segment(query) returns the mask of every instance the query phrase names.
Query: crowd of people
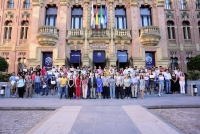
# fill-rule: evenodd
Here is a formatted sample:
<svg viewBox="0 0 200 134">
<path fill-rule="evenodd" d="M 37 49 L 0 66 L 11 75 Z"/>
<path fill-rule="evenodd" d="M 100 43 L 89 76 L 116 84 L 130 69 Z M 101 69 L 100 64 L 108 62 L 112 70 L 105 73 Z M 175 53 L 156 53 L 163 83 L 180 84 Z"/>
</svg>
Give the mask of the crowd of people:
<svg viewBox="0 0 200 134">
<path fill-rule="evenodd" d="M 19 70 L 18 75 L 14 71 L 10 78 L 11 88 L 11 96 L 14 97 L 23 98 L 25 94 L 25 98 L 31 98 L 33 94 L 38 95 L 44 96 L 53 95 L 59 95 L 60 100 L 63 96 L 67 99 L 97 99 L 104 98 L 111 99 L 138 98 L 138 94 L 140 93 L 140 97 L 144 99 L 145 94 L 152 94 L 157 93 L 159 97 L 164 93 L 164 89 L 166 94 L 173 94 L 178 93 L 185 94 L 185 79 L 184 75 L 178 67 L 171 71 L 170 67 L 163 68 L 162 66 L 158 67 L 142 67 L 138 68 L 137 66 L 133 67 L 131 66 L 119 69 L 115 66 L 106 67 L 102 69 L 101 66 L 97 67 L 95 65 L 93 69 L 89 68 L 91 67 L 84 66 L 80 68 L 76 67 L 66 68 L 65 66 L 45 67 L 45 66 L 41 69 L 39 65 L 35 68 L 26 69 L 26 68 Z"/>
</svg>

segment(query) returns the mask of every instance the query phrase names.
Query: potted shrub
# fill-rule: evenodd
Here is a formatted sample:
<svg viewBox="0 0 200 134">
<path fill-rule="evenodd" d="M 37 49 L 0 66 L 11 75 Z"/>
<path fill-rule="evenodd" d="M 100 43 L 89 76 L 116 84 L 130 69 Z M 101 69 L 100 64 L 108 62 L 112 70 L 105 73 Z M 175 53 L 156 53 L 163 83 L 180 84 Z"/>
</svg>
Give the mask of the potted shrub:
<svg viewBox="0 0 200 134">
<path fill-rule="evenodd" d="M 191 87 L 191 85 L 197 85 L 198 89 L 198 93 L 200 93 L 200 55 L 198 55 L 194 57 L 190 59 L 190 60 L 187 65 L 188 69 L 188 73 L 186 74 L 187 84 L 187 93 L 190 93 Z"/>
</svg>

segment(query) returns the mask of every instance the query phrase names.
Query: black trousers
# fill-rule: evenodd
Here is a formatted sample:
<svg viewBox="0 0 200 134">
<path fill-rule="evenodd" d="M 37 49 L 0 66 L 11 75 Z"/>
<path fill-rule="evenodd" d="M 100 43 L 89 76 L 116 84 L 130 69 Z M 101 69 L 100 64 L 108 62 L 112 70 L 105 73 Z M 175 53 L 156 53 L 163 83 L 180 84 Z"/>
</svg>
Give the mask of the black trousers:
<svg viewBox="0 0 200 134">
<path fill-rule="evenodd" d="M 123 88 L 120 86 L 116 86 L 116 97 L 118 100 L 119 96 L 120 93 L 121 97 L 122 99 L 123 97 L 122 98 L 123 92 Z"/>
<path fill-rule="evenodd" d="M 69 88 L 71 87 L 68 87 L 68 93 L 69 97 L 73 98 L 71 97 L 73 97 L 73 92 L 74 88 L 73 87 Z"/>
<path fill-rule="evenodd" d="M 24 91 L 24 87 L 18 87 L 18 93 L 20 98 L 23 98 Z"/>
<path fill-rule="evenodd" d="M 109 87 L 105 86 L 103 86 L 103 96 L 104 100 L 106 97 L 108 100 L 109 96 Z"/>
</svg>

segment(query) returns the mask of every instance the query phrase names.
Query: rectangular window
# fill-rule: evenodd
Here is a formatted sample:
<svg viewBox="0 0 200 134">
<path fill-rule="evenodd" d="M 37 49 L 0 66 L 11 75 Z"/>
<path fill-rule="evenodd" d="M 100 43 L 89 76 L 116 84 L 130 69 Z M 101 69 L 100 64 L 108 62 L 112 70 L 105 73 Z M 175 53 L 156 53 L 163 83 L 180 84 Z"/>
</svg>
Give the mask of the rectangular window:
<svg viewBox="0 0 200 134">
<path fill-rule="evenodd" d="M 25 0 L 24 3 L 24 4 L 23 8 L 27 8 L 26 9 L 30 8 L 30 0 Z"/>
<path fill-rule="evenodd" d="M 184 39 L 187 39 L 187 33 L 186 35 L 187 32 L 186 27 L 183 27 Z"/>
<path fill-rule="evenodd" d="M 98 9 L 98 29 L 106 29 L 107 27 L 105 24 L 104 22 L 102 26 L 101 24 L 100 17 L 100 7 L 97 7 Z M 93 29 L 97 28 L 95 26 L 96 22 L 96 6 L 94 6 L 94 23 L 92 27 L 92 29 Z M 104 14 L 105 6 L 102 6 L 102 10 L 103 14 L 102 17 L 103 15 L 103 23 L 104 21 Z"/>
<path fill-rule="evenodd" d="M 14 8 L 14 0 L 8 0 L 8 3 L 7 8 Z"/>
<path fill-rule="evenodd" d="M 74 7 L 73 9 L 72 7 L 72 11 L 71 24 L 71 28 L 74 29 L 82 29 L 82 23 L 83 13 L 83 9 L 80 7 Z"/>
<path fill-rule="evenodd" d="M 145 7 L 146 8 L 141 7 L 143 8 L 140 8 L 140 17 L 141 21 L 140 19 L 141 23 L 141 27 L 147 26 L 151 26 L 151 13 L 150 9 Z"/>
<path fill-rule="evenodd" d="M 46 10 L 46 20 L 45 25 L 48 26 L 56 26 L 57 11 L 57 8 L 55 7 L 48 7 Z"/>
<path fill-rule="evenodd" d="M 117 7 L 115 10 L 115 25 L 117 29 L 127 29 L 127 28 L 126 25 L 127 27 L 126 22 L 126 10 L 122 7 Z"/>
</svg>

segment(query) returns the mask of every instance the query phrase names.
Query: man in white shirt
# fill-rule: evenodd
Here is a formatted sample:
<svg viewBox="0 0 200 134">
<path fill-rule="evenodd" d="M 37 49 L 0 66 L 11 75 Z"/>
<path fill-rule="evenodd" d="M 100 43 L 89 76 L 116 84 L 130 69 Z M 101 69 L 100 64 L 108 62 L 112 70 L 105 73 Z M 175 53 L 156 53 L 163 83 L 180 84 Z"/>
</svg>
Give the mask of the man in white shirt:
<svg viewBox="0 0 200 134">
<path fill-rule="evenodd" d="M 132 75 L 133 73 L 133 68 L 130 66 L 129 65 L 128 72 L 129 70 Z"/>
<path fill-rule="evenodd" d="M 136 78 L 135 75 L 132 75 L 131 82 L 131 88 L 132 96 L 133 98 L 137 98 L 137 96 L 138 84 L 139 80 L 137 76 Z"/>
<path fill-rule="evenodd" d="M 164 76 L 166 85 L 166 94 L 171 94 L 171 79 L 172 79 L 171 75 L 168 71 L 167 69 L 166 72 Z"/>
<path fill-rule="evenodd" d="M 127 75 L 129 70 L 128 69 L 127 65 L 123 72 L 124 75 Z"/>
</svg>

